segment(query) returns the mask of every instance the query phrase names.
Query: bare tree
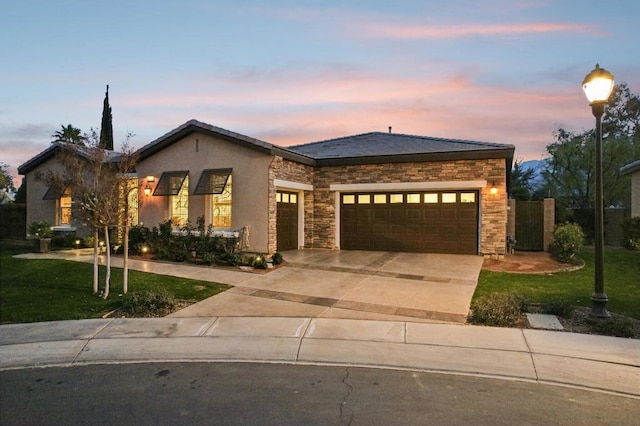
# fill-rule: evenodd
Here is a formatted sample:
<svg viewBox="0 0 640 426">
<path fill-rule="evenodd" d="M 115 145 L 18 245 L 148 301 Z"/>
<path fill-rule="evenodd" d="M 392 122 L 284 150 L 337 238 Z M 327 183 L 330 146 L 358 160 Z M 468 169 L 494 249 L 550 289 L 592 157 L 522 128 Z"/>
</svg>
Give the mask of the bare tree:
<svg viewBox="0 0 640 426">
<path fill-rule="evenodd" d="M 110 289 L 111 263 L 111 254 L 109 236 L 109 228 L 117 226 L 121 218 L 122 210 L 122 203 L 127 201 L 122 196 L 123 182 L 127 172 L 131 170 L 135 162 L 131 151 L 128 147 L 128 137 L 124 144 L 124 149 L 122 153 L 116 153 L 103 149 L 100 145 L 97 133 L 93 128 L 90 134 L 85 136 L 86 146 L 66 144 L 59 145 L 60 152 L 57 157 L 62 166 L 62 172 L 51 171 L 39 176 L 40 179 L 67 191 L 73 200 L 73 213 L 74 220 L 84 223 L 92 228 L 94 236 L 94 257 L 93 292 L 98 293 L 98 285 L 99 267 L 98 254 L 100 249 L 99 238 L 99 231 L 103 230 L 106 250 L 106 265 L 105 286 L 102 295 L 104 299 L 108 298 Z"/>
</svg>

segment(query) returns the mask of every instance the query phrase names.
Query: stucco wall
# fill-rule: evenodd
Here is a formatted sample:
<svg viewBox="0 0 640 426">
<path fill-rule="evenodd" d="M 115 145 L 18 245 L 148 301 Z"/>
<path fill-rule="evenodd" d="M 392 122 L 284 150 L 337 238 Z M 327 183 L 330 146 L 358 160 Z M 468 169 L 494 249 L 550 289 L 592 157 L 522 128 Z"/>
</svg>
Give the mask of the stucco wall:
<svg viewBox="0 0 640 426">
<path fill-rule="evenodd" d="M 318 168 L 314 176 L 314 196 L 315 200 L 314 217 L 314 225 L 312 245 L 317 248 L 335 248 L 338 243 L 336 239 L 336 229 L 335 192 L 330 190 L 330 184 L 347 183 L 351 184 L 368 183 L 397 183 L 420 182 L 464 181 L 487 180 L 488 186 L 480 190 L 480 244 L 479 253 L 486 255 L 503 255 L 505 251 L 507 212 L 507 198 L 505 169 L 506 159 L 487 159 L 485 160 L 466 160 L 433 162 L 360 165 Z M 491 195 L 489 189 L 494 183 L 499 191 L 496 195 Z"/>
<path fill-rule="evenodd" d="M 142 189 L 146 185 L 145 176 L 155 176 L 154 189 L 164 171 L 189 170 L 189 219 L 194 225 L 199 216 L 205 216 L 206 223 L 209 223 L 208 201 L 209 196 L 193 194 L 203 169 L 232 168 L 233 191 L 232 196 L 232 229 L 239 229 L 246 225 L 250 227 L 250 251 L 268 252 L 268 171 L 272 156 L 233 143 L 198 133 L 193 133 L 139 163 L 136 169 Z M 153 227 L 169 219 L 169 196 L 150 196 L 140 195 L 139 220 L 147 227 Z"/>
<path fill-rule="evenodd" d="M 640 216 L 640 171 L 637 171 L 631 175 L 631 216 L 633 217 Z"/>
</svg>

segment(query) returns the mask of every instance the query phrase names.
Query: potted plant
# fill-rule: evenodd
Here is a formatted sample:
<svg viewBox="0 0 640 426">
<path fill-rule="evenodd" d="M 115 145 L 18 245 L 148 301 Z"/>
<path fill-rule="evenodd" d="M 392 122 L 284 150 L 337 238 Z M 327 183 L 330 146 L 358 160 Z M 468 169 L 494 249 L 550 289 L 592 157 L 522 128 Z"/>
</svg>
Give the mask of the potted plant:
<svg viewBox="0 0 640 426">
<path fill-rule="evenodd" d="M 50 223 L 46 221 L 37 221 L 31 223 L 28 230 L 31 237 L 35 238 L 35 252 L 42 253 L 46 253 L 50 251 L 51 243 L 51 238 L 53 234 Z"/>
</svg>

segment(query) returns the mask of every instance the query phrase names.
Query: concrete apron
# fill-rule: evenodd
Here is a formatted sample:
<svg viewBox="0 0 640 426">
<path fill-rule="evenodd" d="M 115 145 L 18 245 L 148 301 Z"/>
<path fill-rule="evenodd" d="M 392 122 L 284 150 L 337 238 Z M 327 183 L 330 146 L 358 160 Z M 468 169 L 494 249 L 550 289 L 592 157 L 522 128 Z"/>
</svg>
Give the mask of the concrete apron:
<svg viewBox="0 0 640 426">
<path fill-rule="evenodd" d="M 234 280 L 234 288 L 195 304 L 171 315 L 172 317 L 247 316 L 262 316 L 392 320 L 420 322 L 465 322 L 483 260 L 480 256 L 356 251 L 348 251 L 307 249 L 282 252 L 286 266 L 262 275 L 248 274 L 248 280 Z"/>
</svg>

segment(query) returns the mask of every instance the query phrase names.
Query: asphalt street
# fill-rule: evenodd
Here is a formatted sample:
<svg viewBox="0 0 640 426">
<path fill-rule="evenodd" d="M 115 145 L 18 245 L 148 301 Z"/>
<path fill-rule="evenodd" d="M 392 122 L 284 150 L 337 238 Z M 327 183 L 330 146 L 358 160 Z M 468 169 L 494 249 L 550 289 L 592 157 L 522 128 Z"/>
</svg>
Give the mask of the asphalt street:
<svg viewBox="0 0 640 426">
<path fill-rule="evenodd" d="M 8 370 L 0 372 L 0 425 L 119 424 L 123 425 L 204 424 L 352 425 L 427 424 L 450 425 L 470 424 L 479 425 L 603 425 L 607 424 L 626 425 L 637 424 L 640 414 L 638 399 L 572 388 L 511 380 L 409 371 L 365 368 L 243 363 L 134 363 Z"/>
</svg>

